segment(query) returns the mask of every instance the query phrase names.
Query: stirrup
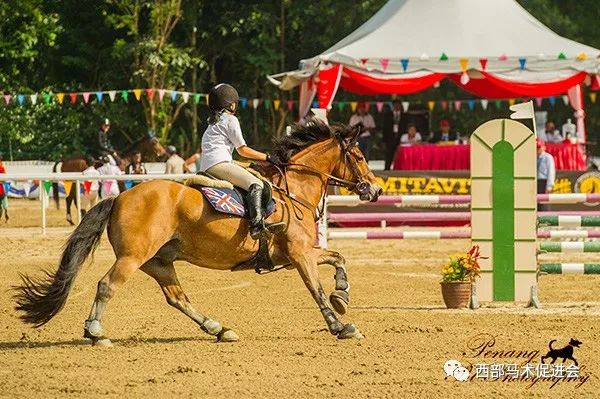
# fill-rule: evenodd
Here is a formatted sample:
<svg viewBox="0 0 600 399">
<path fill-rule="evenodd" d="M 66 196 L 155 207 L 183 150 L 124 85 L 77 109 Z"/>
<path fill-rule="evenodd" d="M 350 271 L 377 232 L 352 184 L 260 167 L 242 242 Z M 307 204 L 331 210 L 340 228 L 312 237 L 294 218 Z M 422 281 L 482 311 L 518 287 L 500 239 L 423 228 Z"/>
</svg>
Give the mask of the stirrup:
<svg viewBox="0 0 600 399">
<path fill-rule="evenodd" d="M 272 234 L 276 234 L 284 232 L 287 227 L 286 223 L 284 222 L 278 222 L 274 223 L 270 223 L 265 225 L 266 229 Z"/>
</svg>

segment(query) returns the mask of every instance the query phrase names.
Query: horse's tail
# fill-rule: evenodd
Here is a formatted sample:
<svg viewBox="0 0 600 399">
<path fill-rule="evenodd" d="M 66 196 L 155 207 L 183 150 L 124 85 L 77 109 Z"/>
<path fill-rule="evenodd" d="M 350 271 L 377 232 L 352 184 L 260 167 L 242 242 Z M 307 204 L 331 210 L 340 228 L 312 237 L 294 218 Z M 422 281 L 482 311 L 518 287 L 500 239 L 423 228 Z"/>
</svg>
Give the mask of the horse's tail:
<svg viewBox="0 0 600 399">
<path fill-rule="evenodd" d="M 21 274 L 22 285 L 15 288 L 17 292 L 15 296 L 17 304 L 16 309 L 25 313 L 19 317 L 25 322 L 37 327 L 44 325 L 61 310 L 65 303 L 76 276 L 85 260 L 96 248 L 109 221 L 115 198 L 108 198 L 99 203 L 86 213 L 81 222 L 70 236 L 65 246 L 58 268 L 55 273 L 47 272 L 45 278 L 35 279 Z"/>
<path fill-rule="evenodd" d="M 549 343 L 549 349 L 552 350 L 553 350 L 552 345 L 555 341 L 556 343 L 556 340 L 551 340 Z"/>
<path fill-rule="evenodd" d="M 59 210 L 59 203 L 60 205 L 59 198 L 59 192 L 58 183 L 59 182 L 56 181 L 52 182 L 53 194 L 53 198 L 55 202 L 57 210 L 58 208 Z M 56 161 L 54 165 L 52 170 L 53 174 L 57 172 L 58 165 L 62 163 L 62 161 Z M 41 184 L 42 187 L 39 188 L 44 189 L 43 185 Z"/>
</svg>

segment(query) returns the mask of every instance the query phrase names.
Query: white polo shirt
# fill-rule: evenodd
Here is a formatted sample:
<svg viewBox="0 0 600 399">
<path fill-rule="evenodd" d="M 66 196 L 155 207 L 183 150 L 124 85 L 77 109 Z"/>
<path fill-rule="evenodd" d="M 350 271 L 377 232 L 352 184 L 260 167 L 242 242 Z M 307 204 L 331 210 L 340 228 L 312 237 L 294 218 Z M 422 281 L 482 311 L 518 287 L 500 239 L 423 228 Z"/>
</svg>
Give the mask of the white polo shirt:
<svg viewBox="0 0 600 399">
<path fill-rule="evenodd" d="M 246 145 L 246 143 L 243 137 L 239 121 L 236 116 L 227 113 L 223 113 L 217 122 L 208 126 L 202 138 L 202 154 L 200 160 L 200 170 L 204 172 L 211 167 L 222 162 L 231 162 L 233 150 Z"/>
</svg>

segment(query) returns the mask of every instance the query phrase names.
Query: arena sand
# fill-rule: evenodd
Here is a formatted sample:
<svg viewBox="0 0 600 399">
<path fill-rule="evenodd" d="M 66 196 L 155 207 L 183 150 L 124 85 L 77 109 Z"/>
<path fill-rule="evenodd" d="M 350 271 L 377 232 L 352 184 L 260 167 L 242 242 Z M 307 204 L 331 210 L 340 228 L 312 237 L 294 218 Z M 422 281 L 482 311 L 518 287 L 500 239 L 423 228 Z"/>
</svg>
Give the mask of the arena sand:
<svg viewBox="0 0 600 399">
<path fill-rule="evenodd" d="M 203 270 L 184 263 L 176 264 L 181 282 L 196 308 L 235 330 L 242 339 L 234 344 L 219 344 L 199 330 L 194 323 L 167 305 L 156 283 L 141 272 L 137 273 L 110 302 L 104 321 L 104 329 L 115 345 L 111 348 L 91 347 L 81 336 L 98 281 L 115 259 L 105 236 L 92 263 L 83 267 L 64 310 L 43 328 L 33 329 L 18 321 L 10 287 L 19 283 L 18 273 L 38 274 L 42 269 L 54 269 L 63 244 L 70 230 L 62 219 L 62 211 L 49 210 L 49 234 L 39 236 L 39 202 L 11 201 L 12 222 L 0 229 L 0 398 L 100 397 L 317 398 L 487 397 L 502 398 L 529 397 L 598 397 L 600 368 L 600 276 L 541 276 L 540 297 L 545 308 L 536 310 L 517 305 L 486 307 L 477 311 L 444 309 L 439 288 L 439 270 L 447 255 L 467 249 L 469 240 L 359 241 L 335 241 L 330 244 L 347 258 L 351 290 L 351 307 L 342 320 L 355 323 L 366 338 L 362 340 L 338 341 L 328 333 L 312 299 L 294 270 L 259 276 L 251 272 L 232 273 Z M 464 365 L 479 363 L 524 363 L 524 358 L 496 357 L 511 351 L 542 355 L 546 353 L 549 341 L 556 338 L 555 348 L 565 346 L 572 336 L 584 343 L 574 351 L 586 380 L 562 381 L 551 387 L 551 381 L 455 381 L 452 377 L 446 378 L 441 366 L 449 359 L 457 359 Z M 596 254 L 545 257 L 549 260 L 594 261 Z M 328 291 L 333 287 L 333 270 L 323 266 L 320 273 Z M 477 353 L 487 345 L 488 355 Z"/>
</svg>

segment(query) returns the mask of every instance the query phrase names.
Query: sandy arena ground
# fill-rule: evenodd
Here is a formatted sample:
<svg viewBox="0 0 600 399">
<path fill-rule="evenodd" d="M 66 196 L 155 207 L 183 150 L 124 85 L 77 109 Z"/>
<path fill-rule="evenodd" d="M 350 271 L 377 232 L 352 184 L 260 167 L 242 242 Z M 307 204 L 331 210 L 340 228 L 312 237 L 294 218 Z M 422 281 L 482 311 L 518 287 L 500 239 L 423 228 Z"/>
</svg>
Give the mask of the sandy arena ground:
<svg viewBox="0 0 600 399">
<path fill-rule="evenodd" d="M 110 302 L 103 327 L 115 345 L 111 348 L 91 347 L 82 337 L 82 327 L 95 293 L 96 283 L 115 259 L 105 237 L 92 263 L 83 267 L 64 310 L 45 327 L 35 330 L 18 321 L 9 287 L 19 283 L 18 273 L 38 274 L 42 269 L 54 268 L 70 229 L 62 219 L 62 211 L 49 210 L 49 234 L 39 235 L 39 201 L 11 201 L 11 222 L 7 227 L 0 221 L 0 381 L 1 398 L 108 397 L 311 398 L 491 397 L 496 398 L 535 397 L 599 397 L 600 384 L 600 276 L 541 276 L 539 296 L 545 308 L 534 310 L 515 305 L 486 307 L 477 311 L 444 309 L 439 286 L 439 270 L 447 255 L 469 248 L 467 240 L 360 241 L 350 240 L 331 242 L 331 247 L 346 255 L 351 286 L 351 308 L 343 320 L 355 323 L 366 338 L 362 340 L 338 341 L 325 330 L 325 323 L 296 272 L 288 271 L 259 276 L 251 272 L 228 273 L 205 270 L 183 263 L 177 265 L 183 287 L 198 309 L 236 331 L 242 339 L 237 343 L 219 344 L 199 330 L 193 322 L 167 305 L 156 283 L 139 271 Z M 457 381 L 444 375 L 442 365 L 449 359 L 457 359 L 464 365 L 479 363 L 523 363 L 525 359 L 478 354 L 478 334 L 496 342 L 488 351 L 531 351 L 535 364 L 546 351 L 550 340 L 556 339 L 555 347 L 563 347 L 572 336 L 584 342 L 574 353 L 587 379 L 559 382 L 551 389 L 552 381 Z M 333 270 L 323 266 L 320 272 L 328 291 L 333 287 Z M 598 254 L 575 255 L 562 260 L 597 262 Z"/>
</svg>

